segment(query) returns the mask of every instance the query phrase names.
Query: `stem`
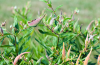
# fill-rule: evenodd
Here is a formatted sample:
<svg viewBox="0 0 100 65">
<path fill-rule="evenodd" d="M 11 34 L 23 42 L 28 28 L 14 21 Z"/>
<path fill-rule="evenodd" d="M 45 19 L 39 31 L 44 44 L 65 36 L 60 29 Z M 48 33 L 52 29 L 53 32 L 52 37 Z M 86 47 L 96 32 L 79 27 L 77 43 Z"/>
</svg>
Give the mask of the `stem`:
<svg viewBox="0 0 100 65">
<path fill-rule="evenodd" d="M 57 17 L 57 15 L 54 10 L 52 6 L 49 8 L 51 8 L 56 17 Z M 46 4 L 50 4 L 48 0 L 47 1 L 48 3 Z M 56 20 L 60 23 L 62 23 L 58 20 Z"/>
<path fill-rule="evenodd" d="M 14 44 L 16 49 L 16 53 L 18 56 L 18 44 L 16 42 L 16 36 L 14 36 L 15 38 L 15 44 Z"/>
<path fill-rule="evenodd" d="M 57 46 L 56 48 L 58 48 L 59 41 L 59 37 L 58 35 Z"/>
<path fill-rule="evenodd" d="M 48 29 L 52 31 L 54 34 L 58 35 L 60 34 L 58 34 L 52 30 L 49 26 L 45 25 Z"/>
<path fill-rule="evenodd" d="M 51 4 L 51 7 L 49 8 L 51 8 L 53 12 L 56 16 L 57 18 L 57 16 Z M 50 4 L 48 0 L 47 1 L 48 3 L 46 4 Z"/>
</svg>

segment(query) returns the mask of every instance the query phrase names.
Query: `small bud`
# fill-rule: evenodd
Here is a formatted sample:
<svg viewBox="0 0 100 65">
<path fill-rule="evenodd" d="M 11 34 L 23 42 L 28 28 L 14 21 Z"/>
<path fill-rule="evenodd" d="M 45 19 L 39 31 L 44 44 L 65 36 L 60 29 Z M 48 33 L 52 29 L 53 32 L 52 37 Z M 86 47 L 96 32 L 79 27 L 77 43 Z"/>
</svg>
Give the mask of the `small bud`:
<svg viewBox="0 0 100 65">
<path fill-rule="evenodd" d="M 52 18 L 50 22 L 50 25 L 54 25 L 53 24 L 55 18 Z"/>
<path fill-rule="evenodd" d="M 75 9 L 74 13 L 77 14 L 79 13 L 79 10 L 77 9 Z"/>
<path fill-rule="evenodd" d="M 10 25 L 10 29 L 12 29 L 12 27 L 14 26 Z"/>
<path fill-rule="evenodd" d="M 19 24 L 22 25 L 22 21 L 20 21 Z"/>
<path fill-rule="evenodd" d="M 1 26 L 5 26 L 6 22 L 3 22 L 1 25 Z"/>
<path fill-rule="evenodd" d="M 28 28 L 26 27 L 28 26 L 24 25 L 24 29 Z"/>
<path fill-rule="evenodd" d="M 14 6 L 14 9 L 17 9 L 17 6 Z"/>
</svg>

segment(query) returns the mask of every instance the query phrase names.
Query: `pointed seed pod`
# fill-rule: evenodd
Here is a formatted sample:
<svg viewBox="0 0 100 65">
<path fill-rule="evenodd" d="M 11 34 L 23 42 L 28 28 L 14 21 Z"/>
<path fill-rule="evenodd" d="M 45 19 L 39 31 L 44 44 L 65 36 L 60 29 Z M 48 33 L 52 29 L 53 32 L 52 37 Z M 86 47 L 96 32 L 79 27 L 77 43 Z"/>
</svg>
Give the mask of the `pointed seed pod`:
<svg viewBox="0 0 100 65">
<path fill-rule="evenodd" d="M 100 65 L 100 54 L 98 57 L 97 64 Z"/>
<path fill-rule="evenodd" d="M 43 16 L 34 20 L 30 21 L 28 21 L 28 25 L 31 26 L 36 26 L 45 15 L 43 15 Z"/>
<path fill-rule="evenodd" d="M 87 28 L 86 29 L 88 32 L 89 30 L 91 25 L 94 21 L 95 20 L 91 21 Z"/>
<path fill-rule="evenodd" d="M 71 48 L 71 45 L 67 53 L 67 57 L 69 57 Z"/>
<path fill-rule="evenodd" d="M 85 52 L 86 50 L 86 49 L 88 45 L 89 41 L 88 37 L 88 33 L 85 41 Z"/>
<path fill-rule="evenodd" d="M 79 59 L 80 61 L 81 52 L 76 62 L 76 65 L 79 65 Z"/>
<path fill-rule="evenodd" d="M 17 62 L 23 54 L 29 53 L 31 52 L 24 52 L 22 53 L 15 58 L 13 64 L 16 65 Z"/>
<path fill-rule="evenodd" d="M 65 58 L 65 48 L 64 43 L 63 41 L 63 45 L 62 56 L 62 60 L 66 59 Z"/>
<path fill-rule="evenodd" d="M 89 64 L 88 63 L 89 58 L 92 51 L 92 46 L 91 49 L 89 53 L 85 59 L 84 64 L 85 65 Z"/>
<path fill-rule="evenodd" d="M 1 25 L 1 26 L 5 26 L 6 22 L 3 22 Z"/>
</svg>

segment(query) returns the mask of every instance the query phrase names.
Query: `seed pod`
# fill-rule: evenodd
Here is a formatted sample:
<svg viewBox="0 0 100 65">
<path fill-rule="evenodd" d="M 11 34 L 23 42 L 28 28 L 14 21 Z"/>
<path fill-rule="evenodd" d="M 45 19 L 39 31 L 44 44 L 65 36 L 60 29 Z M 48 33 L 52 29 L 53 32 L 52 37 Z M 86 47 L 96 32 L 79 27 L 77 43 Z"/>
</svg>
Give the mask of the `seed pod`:
<svg viewBox="0 0 100 65">
<path fill-rule="evenodd" d="M 88 63 L 89 58 L 92 51 L 92 46 L 91 49 L 89 53 L 85 59 L 84 64 L 85 65 L 89 64 Z"/>
<path fill-rule="evenodd" d="M 69 51 L 68 49 L 67 55 L 69 58 L 71 47 L 70 45 Z"/>
<path fill-rule="evenodd" d="M 1 25 L 1 26 L 5 26 L 6 22 L 3 22 Z"/>
<path fill-rule="evenodd" d="M 29 53 L 31 52 L 26 52 L 22 53 L 19 55 L 14 59 L 14 63 L 12 64 L 16 65 L 16 64 L 19 59 L 23 54 Z"/>
<path fill-rule="evenodd" d="M 79 65 L 79 59 L 80 61 L 81 52 L 76 62 L 76 65 Z"/>
<path fill-rule="evenodd" d="M 62 56 L 62 60 L 66 59 L 65 58 L 65 48 L 64 43 L 63 41 L 63 45 Z"/>
<path fill-rule="evenodd" d="M 89 43 L 88 34 L 87 35 L 85 42 L 85 51 L 86 51 L 88 44 Z"/>
<path fill-rule="evenodd" d="M 91 21 L 87 28 L 86 29 L 88 32 L 90 29 L 90 27 L 94 21 L 95 20 Z"/>
<path fill-rule="evenodd" d="M 36 26 L 44 16 L 43 14 L 43 16 L 34 20 L 30 21 L 28 21 L 28 25 L 31 26 Z"/>
<path fill-rule="evenodd" d="M 100 56 L 99 54 L 97 62 L 98 64 L 99 65 L 100 65 Z"/>
</svg>

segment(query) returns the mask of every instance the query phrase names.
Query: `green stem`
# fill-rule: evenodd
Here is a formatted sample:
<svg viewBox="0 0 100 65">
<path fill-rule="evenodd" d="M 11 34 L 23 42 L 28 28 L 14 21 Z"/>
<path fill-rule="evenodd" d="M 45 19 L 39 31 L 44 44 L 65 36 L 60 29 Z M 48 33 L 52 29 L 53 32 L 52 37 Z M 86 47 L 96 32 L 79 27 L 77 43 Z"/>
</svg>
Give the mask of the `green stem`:
<svg viewBox="0 0 100 65">
<path fill-rule="evenodd" d="M 16 42 L 16 36 L 13 37 L 15 37 L 15 41 L 16 53 L 18 56 L 18 44 Z"/>
<path fill-rule="evenodd" d="M 59 41 L 59 37 L 58 35 L 57 45 L 56 50 L 58 47 Z"/>
</svg>

